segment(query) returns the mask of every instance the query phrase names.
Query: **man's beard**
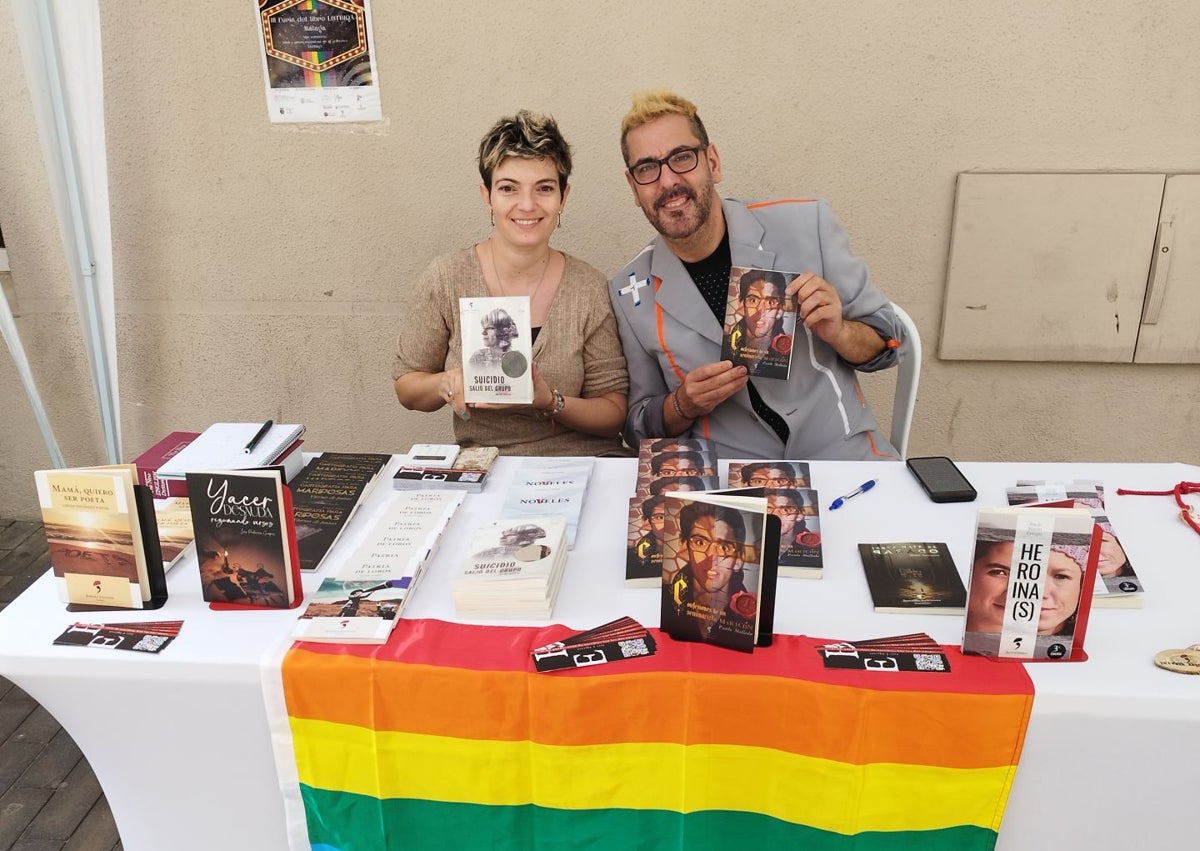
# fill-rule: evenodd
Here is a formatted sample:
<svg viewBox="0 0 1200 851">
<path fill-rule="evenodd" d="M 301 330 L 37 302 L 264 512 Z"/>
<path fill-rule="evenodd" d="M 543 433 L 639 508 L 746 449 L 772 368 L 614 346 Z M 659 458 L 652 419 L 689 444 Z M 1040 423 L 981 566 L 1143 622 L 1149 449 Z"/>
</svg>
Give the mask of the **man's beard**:
<svg viewBox="0 0 1200 851">
<path fill-rule="evenodd" d="M 689 186 L 680 185 L 659 196 L 653 201 L 652 214 L 648 218 L 655 229 L 666 238 L 677 240 L 687 239 L 699 231 L 707 222 L 711 212 L 713 192 L 711 182 L 698 193 Z M 686 197 L 692 200 L 691 215 L 681 218 L 671 212 L 662 212 L 662 205 L 678 197 Z"/>
</svg>

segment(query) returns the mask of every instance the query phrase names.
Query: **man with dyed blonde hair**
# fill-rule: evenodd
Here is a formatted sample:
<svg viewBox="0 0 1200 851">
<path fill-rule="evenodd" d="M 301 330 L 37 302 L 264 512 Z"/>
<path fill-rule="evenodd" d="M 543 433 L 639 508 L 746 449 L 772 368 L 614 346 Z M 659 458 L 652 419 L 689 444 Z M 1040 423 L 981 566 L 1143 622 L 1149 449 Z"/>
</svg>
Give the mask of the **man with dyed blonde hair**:
<svg viewBox="0 0 1200 851">
<path fill-rule="evenodd" d="M 865 263 L 850 253 L 847 237 L 824 201 L 791 199 L 750 203 L 718 197 L 715 186 L 722 180 L 722 164 L 693 103 L 666 89 L 634 94 L 632 106 L 622 122 L 621 146 L 633 199 L 659 235 L 610 281 L 609 289 L 629 369 L 630 392 L 624 439 L 632 445 L 643 438 L 684 435 L 711 438 L 724 458 L 822 458 L 860 460 L 899 457 L 878 429 L 855 380 L 855 370 L 872 371 L 892 366 L 897 360 L 901 329 L 888 299 L 869 282 Z M 784 295 L 798 305 L 795 350 L 788 379 L 749 378 L 745 367 L 719 359 L 730 274 L 733 266 L 797 273 Z"/>
</svg>

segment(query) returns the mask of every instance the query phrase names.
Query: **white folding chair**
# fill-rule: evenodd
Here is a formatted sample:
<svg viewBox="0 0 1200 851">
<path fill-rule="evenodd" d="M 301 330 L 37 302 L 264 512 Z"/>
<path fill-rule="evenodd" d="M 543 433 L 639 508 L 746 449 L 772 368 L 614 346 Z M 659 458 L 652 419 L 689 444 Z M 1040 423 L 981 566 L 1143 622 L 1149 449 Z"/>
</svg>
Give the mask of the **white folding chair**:
<svg viewBox="0 0 1200 851">
<path fill-rule="evenodd" d="M 897 371 L 897 380 L 892 415 L 890 436 L 891 442 L 903 459 L 907 457 L 907 448 L 919 384 L 922 350 L 919 332 L 914 321 L 901 307 L 893 302 L 892 307 L 904 331 L 903 345 L 900 350 Z"/>
</svg>

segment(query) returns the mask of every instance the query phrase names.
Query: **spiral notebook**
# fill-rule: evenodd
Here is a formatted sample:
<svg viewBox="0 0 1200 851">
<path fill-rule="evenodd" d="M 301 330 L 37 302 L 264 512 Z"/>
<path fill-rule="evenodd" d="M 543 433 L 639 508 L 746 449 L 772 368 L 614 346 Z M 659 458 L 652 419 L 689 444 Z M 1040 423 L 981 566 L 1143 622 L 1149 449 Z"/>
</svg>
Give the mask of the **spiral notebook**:
<svg viewBox="0 0 1200 851">
<path fill-rule="evenodd" d="M 261 422 L 244 423 L 214 423 L 182 450 L 157 469 L 157 477 L 169 479 L 184 479 L 186 472 L 194 471 L 237 470 L 271 465 L 305 432 L 305 426 L 297 424 L 274 424 L 248 454 L 245 448 L 262 426 Z"/>
</svg>

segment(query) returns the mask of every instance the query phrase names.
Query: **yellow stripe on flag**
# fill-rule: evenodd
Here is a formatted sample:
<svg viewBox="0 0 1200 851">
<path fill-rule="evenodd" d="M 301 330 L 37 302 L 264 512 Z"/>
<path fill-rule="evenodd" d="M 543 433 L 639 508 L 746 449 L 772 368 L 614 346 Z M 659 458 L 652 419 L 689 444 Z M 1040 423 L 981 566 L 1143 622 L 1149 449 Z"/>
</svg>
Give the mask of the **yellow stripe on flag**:
<svg viewBox="0 0 1200 851">
<path fill-rule="evenodd" d="M 856 765 L 753 746 L 632 743 L 559 746 L 520 741 L 479 740 L 396 732 L 376 732 L 356 726 L 291 718 L 300 781 L 313 787 L 381 798 L 420 799 L 493 805 L 535 804 L 548 808 L 570 810 L 609 808 L 676 811 L 727 810 L 757 812 L 786 821 L 844 834 L 863 831 L 934 830 L 965 823 L 997 831 L 1015 766 L 970 769 L 884 763 Z"/>
</svg>

